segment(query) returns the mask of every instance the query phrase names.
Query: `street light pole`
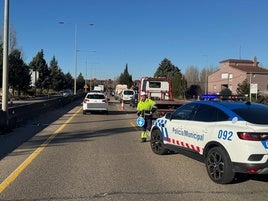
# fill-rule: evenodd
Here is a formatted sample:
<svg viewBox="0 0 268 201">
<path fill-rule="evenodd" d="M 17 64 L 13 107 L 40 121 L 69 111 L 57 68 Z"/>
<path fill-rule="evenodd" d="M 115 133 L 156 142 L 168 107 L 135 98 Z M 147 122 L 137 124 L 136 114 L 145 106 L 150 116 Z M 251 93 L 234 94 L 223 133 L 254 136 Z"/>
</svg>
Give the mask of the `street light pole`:
<svg viewBox="0 0 268 201">
<path fill-rule="evenodd" d="M 87 60 L 86 62 L 86 70 L 85 68 L 86 72 L 85 79 L 85 83 L 84 87 L 85 93 L 86 93 L 88 89 L 87 80 Z"/>
<path fill-rule="evenodd" d="M 252 75 L 251 71 L 249 75 L 250 77 L 250 84 L 249 88 L 250 86 L 249 93 L 249 97 L 251 103 L 251 98 L 252 100 L 251 95 L 251 86 L 252 82 L 251 84 L 252 80 Z"/>
<path fill-rule="evenodd" d="M 84 91 L 87 92 L 88 88 L 85 88 L 86 87 L 88 87 L 87 82 L 87 59 L 86 61 L 86 76 L 85 80 L 84 87 Z M 97 51 L 91 50 L 85 50 L 82 52 L 95 52 Z M 77 50 L 77 53 L 79 51 L 80 52 L 83 50 Z"/>
<path fill-rule="evenodd" d="M 75 55 L 74 70 L 74 92 L 73 92 L 75 96 L 77 93 L 77 51 L 78 53 L 77 46 L 77 23 L 74 24 L 75 28 L 74 40 L 74 44 L 75 42 L 74 47 L 75 54 L 74 57 Z M 66 23 L 62 21 L 60 22 L 58 23 L 60 24 L 66 24 Z M 94 26 L 92 25 L 95 25 L 91 23 L 87 25 Z M 71 24 L 73 23 L 69 23 L 67 24 Z"/>
<path fill-rule="evenodd" d="M 7 113 L 6 114 L 7 120 L 7 125 L 8 123 L 8 53 L 9 27 L 9 0 L 5 0 L 4 13 L 4 27 L 3 46 L 3 65 L 2 84 L 2 110 Z"/>
<path fill-rule="evenodd" d="M 77 83 L 76 84 L 77 78 L 77 24 L 75 24 L 75 34 L 74 38 L 75 36 L 74 42 L 75 40 L 75 65 L 74 80 L 74 94 L 75 96 L 77 91 L 76 87 Z"/>
<path fill-rule="evenodd" d="M 201 55 L 206 57 L 206 62 L 205 75 L 205 79 L 204 83 L 205 81 L 204 86 L 205 90 L 205 94 L 207 94 L 208 90 L 208 75 L 207 71 L 208 65 L 208 55 Z"/>
</svg>

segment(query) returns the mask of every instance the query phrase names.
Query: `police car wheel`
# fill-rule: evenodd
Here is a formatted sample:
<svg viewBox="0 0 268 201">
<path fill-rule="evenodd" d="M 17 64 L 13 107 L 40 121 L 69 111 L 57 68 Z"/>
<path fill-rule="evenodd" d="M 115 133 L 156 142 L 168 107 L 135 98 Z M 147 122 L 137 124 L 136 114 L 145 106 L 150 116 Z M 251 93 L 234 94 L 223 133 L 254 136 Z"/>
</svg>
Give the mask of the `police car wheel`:
<svg viewBox="0 0 268 201">
<path fill-rule="evenodd" d="M 151 134 L 151 138 L 150 142 L 152 151 L 156 154 L 161 155 L 167 154 L 169 150 L 168 149 L 164 147 L 164 142 L 163 144 L 162 136 L 160 130 L 156 129 L 157 130 L 153 130 Z"/>
<path fill-rule="evenodd" d="M 209 150 L 205 159 L 205 162 L 208 174 L 211 179 L 212 180 L 216 183 L 223 184 L 231 183 L 233 180 L 235 176 L 235 174 L 232 170 L 232 166 L 231 161 L 229 157 L 227 152 L 221 147 L 215 147 Z"/>
</svg>

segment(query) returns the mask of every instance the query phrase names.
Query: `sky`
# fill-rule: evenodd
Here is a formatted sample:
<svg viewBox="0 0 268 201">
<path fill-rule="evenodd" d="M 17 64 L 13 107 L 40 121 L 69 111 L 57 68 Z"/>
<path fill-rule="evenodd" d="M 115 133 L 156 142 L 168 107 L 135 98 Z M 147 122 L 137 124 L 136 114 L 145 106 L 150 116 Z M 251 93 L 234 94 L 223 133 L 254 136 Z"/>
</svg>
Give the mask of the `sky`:
<svg viewBox="0 0 268 201">
<path fill-rule="evenodd" d="M 255 55 L 263 68 L 268 68 L 268 0 L 262 0 L 67 0 L 9 0 L 9 25 L 16 31 L 17 46 L 21 49 L 24 61 L 28 64 L 39 51 L 43 49 L 45 59 L 48 65 L 53 57 L 55 57 L 61 70 L 65 73 L 69 72 L 74 76 L 75 68 L 75 54 L 77 58 L 77 74 L 81 73 L 87 79 L 93 78 L 102 79 L 115 79 L 123 73 L 127 64 L 129 73 L 134 80 L 146 76 L 153 76 L 163 59 L 167 58 L 184 73 L 188 67 L 194 66 L 201 70 L 207 67 L 219 68 L 219 62 L 228 59 L 243 59 L 252 60 Z M 3 28 L 4 16 L 4 0 L 0 0 L 0 21 Z"/>
</svg>

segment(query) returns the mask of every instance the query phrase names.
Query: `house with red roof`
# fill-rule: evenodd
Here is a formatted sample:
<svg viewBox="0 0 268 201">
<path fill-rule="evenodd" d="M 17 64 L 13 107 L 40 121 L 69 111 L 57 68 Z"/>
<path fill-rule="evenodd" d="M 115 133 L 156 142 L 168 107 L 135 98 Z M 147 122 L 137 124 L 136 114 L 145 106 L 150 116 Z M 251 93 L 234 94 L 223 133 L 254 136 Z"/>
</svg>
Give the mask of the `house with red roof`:
<svg viewBox="0 0 268 201">
<path fill-rule="evenodd" d="M 258 66 L 260 64 L 255 56 L 253 60 L 230 59 L 226 60 L 220 62 L 220 68 L 216 71 L 208 76 L 208 81 L 207 85 L 208 93 L 217 94 L 225 88 L 229 88 L 232 92 L 233 95 L 236 95 L 237 93 L 238 84 L 241 84 L 246 78 L 251 87 L 251 94 L 257 93 L 268 96 L 268 69 L 263 68 Z"/>
</svg>

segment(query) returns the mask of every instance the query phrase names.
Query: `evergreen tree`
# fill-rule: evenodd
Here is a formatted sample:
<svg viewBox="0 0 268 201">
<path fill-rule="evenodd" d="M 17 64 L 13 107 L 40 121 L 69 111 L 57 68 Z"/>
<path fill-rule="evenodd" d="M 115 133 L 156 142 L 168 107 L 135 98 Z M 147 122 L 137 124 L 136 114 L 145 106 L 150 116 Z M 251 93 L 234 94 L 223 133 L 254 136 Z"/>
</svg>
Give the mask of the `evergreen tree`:
<svg viewBox="0 0 268 201">
<path fill-rule="evenodd" d="M 29 68 L 24 62 L 21 56 L 21 52 L 17 49 L 14 49 L 9 56 L 9 85 L 11 85 L 13 97 L 16 89 L 18 92 L 19 97 L 21 93 L 21 92 L 25 92 L 27 91 L 29 87 L 31 82 L 31 78 Z"/>
<path fill-rule="evenodd" d="M 181 84 L 180 81 L 182 77 L 179 73 L 178 73 L 174 75 L 171 81 L 172 82 L 171 85 L 172 83 L 173 95 L 175 97 L 179 97 L 180 93 L 180 90 L 179 92 Z"/>
<path fill-rule="evenodd" d="M 3 43 L 1 43 L 0 46 L 0 86 L 2 89 L 2 83 L 3 69 Z"/>
<path fill-rule="evenodd" d="M 245 94 L 249 95 L 250 91 L 250 85 L 247 79 L 246 79 L 240 84 L 239 82 L 237 89 L 237 94 L 240 95 L 247 95 Z"/>
<path fill-rule="evenodd" d="M 197 99 L 199 95 L 200 97 L 202 93 L 202 91 L 199 85 L 191 85 L 187 91 L 186 92 L 186 97 L 189 99 Z"/>
<path fill-rule="evenodd" d="M 187 85 L 185 78 L 182 75 L 179 68 L 172 64 L 172 63 L 169 59 L 165 58 L 164 58 L 159 65 L 159 66 L 154 74 L 154 77 L 167 77 L 171 79 L 171 83 L 172 87 L 173 95 L 175 98 L 184 98 Z"/>
<path fill-rule="evenodd" d="M 118 79 L 118 84 L 126 84 L 128 87 L 129 89 L 133 84 L 132 77 L 133 76 L 129 74 L 128 69 L 128 65 L 127 63 L 124 71 L 123 74 L 122 72 Z"/>
<path fill-rule="evenodd" d="M 184 99 L 185 99 L 185 93 L 187 89 L 187 83 L 183 75 L 179 73 L 178 73 L 174 75 L 171 80 L 173 95 L 175 98 Z"/>
<path fill-rule="evenodd" d="M 219 95 L 226 96 L 224 97 L 232 95 L 232 91 L 228 88 L 224 88 L 226 89 L 222 89 L 219 94 Z"/>
<path fill-rule="evenodd" d="M 173 65 L 169 59 L 165 58 L 164 58 L 160 64 L 159 65 L 159 66 L 154 75 L 154 77 L 167 77 L 171 78 L 176 74 L 181 74 L 179 68 Z"/>
<path fill-rule="evenodd" d="M 73 91 L 74 85 L 74 79 L 70 73 L 68 72 L 69 73 L 65 74 L 65 79 L 64 77 L 65 83 L 64 81 L 63 89 L 72 89 Z"/>
<path fill-rule="evenodd" d="M 83 93 L 84 92 L 84 88 L 85 80 L 81 73 L 80 73 L 77 78 L 76 82 L 77 88 L 77 93 Z"/>
<path fill-rule="evenodd" d="M 66 81 L 65 82 L 65 77 L 61 70 L 58 66 L 58 63 L 54 55 L 52 59 L 50 62 L 49 70 L 50 74 L 49 79 L 50 79 L 49 84 L 50 82 L 49 88 L 53 90 L 58 91 L 62 90 Z"/>
<path fill-rule="evenodd" d="M 33 59 L 30 63 L 29 65 L 30 69 L 34 70 L 35 72 L 38 71 L 39 73 L 39 78 L 40 79 L 36 80 L 35 86 L 41 89 L 41 91 L 44 89 L 49 89 L 49 75 L 50 73 L 45 59 L 44 58 L 44 54 L 42 48 Z"/>
</svg>

